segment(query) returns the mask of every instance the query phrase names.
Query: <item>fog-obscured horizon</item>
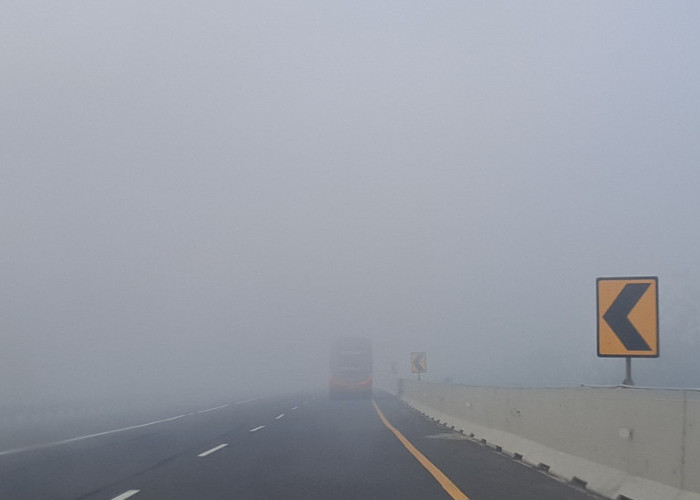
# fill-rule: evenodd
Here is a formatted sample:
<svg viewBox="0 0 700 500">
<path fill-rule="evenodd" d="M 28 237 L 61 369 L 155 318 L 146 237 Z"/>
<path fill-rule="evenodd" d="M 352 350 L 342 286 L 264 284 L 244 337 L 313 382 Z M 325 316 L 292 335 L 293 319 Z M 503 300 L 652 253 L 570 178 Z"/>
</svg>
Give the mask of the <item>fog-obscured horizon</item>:
<svg viewBox="0 0 700 500">
<path fill-rule="evenodd" d="M 661 358 L 633 361 L 634 379 L 641 386 L 700 387 L 700 195 L 700 4 L 693 2 L 238 2 L 30 2 L 10 0 L 0 5 L 0 399 L 37 399 L 139 394 L 245 394 L 325 387 L 330 339 L 355 334 L 373 339 L 377 376 L 409 376 L 410 351 L 427 352 L 429 380 L 485 385 L 528 386 L 615 385 L 624 378 L 624 360 L 596 358 L 595 279 L 602 276 L 659 276 Z"/>
</svg>

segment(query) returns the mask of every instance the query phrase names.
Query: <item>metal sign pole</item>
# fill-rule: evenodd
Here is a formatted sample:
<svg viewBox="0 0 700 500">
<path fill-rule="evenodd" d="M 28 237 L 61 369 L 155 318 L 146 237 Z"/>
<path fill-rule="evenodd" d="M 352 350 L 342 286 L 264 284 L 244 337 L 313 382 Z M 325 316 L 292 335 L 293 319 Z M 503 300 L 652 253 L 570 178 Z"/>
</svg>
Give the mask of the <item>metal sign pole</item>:
<svg viewBox="0 0 700 500">
<path fill-rule="evenodd" d="M 635 385 L 631 375 L 631 360 L 632 358 L 628 356 L 627 358 L 626 356 L 626 377 L 624 381 L 623 380 L 623 385 L 633 386 Z"/>
</svg>

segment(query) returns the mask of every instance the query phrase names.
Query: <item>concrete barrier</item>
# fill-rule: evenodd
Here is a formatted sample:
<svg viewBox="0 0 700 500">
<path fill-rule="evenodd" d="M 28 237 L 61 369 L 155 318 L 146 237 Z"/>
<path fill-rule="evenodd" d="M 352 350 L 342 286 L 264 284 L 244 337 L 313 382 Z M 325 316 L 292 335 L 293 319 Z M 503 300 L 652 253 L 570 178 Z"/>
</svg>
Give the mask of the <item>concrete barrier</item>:
<svg viewBox="0 0 700 500">
<path fill-rule="evenodd" d="M 479 440 L 483 440 L 555 475 L 609 498 L 620 500 L 700 500 L 700 391 L 626 388 L 567 388 L 547 389 L 474 387 L 402 380 L 398 395 L 411 406 Z"/>
</svg>

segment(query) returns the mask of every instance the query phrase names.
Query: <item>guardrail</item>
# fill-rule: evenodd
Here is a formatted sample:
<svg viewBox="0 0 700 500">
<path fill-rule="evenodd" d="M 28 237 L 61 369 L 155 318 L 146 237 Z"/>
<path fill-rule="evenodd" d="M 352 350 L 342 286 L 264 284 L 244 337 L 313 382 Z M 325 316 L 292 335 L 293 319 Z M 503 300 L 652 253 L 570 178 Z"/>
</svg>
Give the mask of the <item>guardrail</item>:
<svg viewBox="0 0 700 500">
<path fill-rule="evenodd" d="M 598 494 L 617 500 L 700 500 L 700 391 L 686 390 L 623 388 L 500 388 L 442 384 L 401 380 L 398 393 L 400 398 L 418 410 L 482 442 Z"/>
</svg>

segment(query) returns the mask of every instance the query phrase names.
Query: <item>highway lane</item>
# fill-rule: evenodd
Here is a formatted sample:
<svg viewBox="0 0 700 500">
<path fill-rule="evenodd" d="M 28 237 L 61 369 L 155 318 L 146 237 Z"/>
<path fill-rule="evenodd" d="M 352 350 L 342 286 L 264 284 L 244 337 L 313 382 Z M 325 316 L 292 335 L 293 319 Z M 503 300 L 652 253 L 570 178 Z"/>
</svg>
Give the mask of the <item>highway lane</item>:
<svg viewBox="0 0 700 500">
<path fill-rule="evenodd" d="M 383 423 L 370 400 L 333 400 L 308 394 L 236 402 L 203 408 L 110 432 L 21 451 L 0 454 L 0 499 L 40 499 L 77 498 L 106 500 L 131 498 L 206 499 L 368 499 L 458 499 L 431 473 Z M 546 500 L 581 500 L 594 498 L 494 451 L 467 440 L 418 414 L 389 394 L 375 392 L 375 402 L 390 424 L 460 491 L 473 500 L 529 499 Z"/>
</svg>

